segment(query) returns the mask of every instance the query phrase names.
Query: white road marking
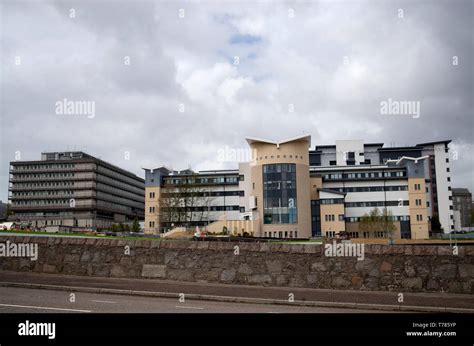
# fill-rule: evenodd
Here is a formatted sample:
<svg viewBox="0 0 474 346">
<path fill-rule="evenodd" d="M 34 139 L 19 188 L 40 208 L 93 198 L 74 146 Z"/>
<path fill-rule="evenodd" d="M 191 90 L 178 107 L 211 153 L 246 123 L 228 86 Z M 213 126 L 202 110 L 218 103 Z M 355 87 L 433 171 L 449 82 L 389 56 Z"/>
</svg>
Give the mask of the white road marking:
<svg viewBox="0 0 474 346">
<path fill-rule="evenodd" d="M 199 307 L 185 306 L 174 306 L 177 308 L 192 309 L 202 310 L 204 309 L 203 307 Z"/>
<path fill-rule="evenodd" d="M 65 311 L 83 312 L 88 313 L 93 311 L 87 310 L 70 309 L 64 308 L 57 308 L 47 307 L 29 306 L 21 305 L 5 304 L 1 304 L 0 302 L 0 306 L 11 307 L 25 308 L 36 309 L 52 310 Z"/>
<path fill-rule="evenodd" d="M 92 302 L 101 303 L 111 304 L 115 304 L 117 303 L 113 301 L 99 300 L 91 300 Z"/>
</svg>

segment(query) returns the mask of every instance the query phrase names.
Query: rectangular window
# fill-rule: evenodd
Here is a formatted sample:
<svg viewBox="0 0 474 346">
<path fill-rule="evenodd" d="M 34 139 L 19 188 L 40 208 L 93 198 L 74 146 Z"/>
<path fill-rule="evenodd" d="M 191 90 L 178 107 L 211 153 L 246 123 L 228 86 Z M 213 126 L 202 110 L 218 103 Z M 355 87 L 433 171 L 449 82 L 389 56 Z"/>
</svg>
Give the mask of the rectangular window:
<svg viewBox="0 0 474 346">
<path fill-rule="evenodd" d="M 339 214 L 339 221 L 344 221 L 344 214 Z"/>
<path fill-rule="evenodd" d="M 296 164 L 270 164 L 268 165 L 263 165 L 263 202 L 264 224 L 293 224 L 297 223 L 297 206 L 296 173 Z"/>
</svg>

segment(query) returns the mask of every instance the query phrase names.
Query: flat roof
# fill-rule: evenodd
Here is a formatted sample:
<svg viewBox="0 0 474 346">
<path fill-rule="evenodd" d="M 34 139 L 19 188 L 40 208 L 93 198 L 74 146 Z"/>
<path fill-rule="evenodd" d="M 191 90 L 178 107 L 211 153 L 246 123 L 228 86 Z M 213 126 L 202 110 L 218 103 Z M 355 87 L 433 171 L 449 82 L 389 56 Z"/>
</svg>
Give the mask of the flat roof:
<svg viewBox="0 0 474 346">
<path fill-rule="evenodd" d="M 72 153 L 81 153 L 85 156 L 65 159 L 52 159 L 21 161 L 11 161 L 10 165 L 14 166 L 18 165 L 31 164 L 38 164 L 69 163 L 86 163 L 90 162 L 102 164 L 102 165 L 117 171 L 127 176 L 138 180 L 141 182 L 146 182 L 143 178 L 131 172 L 124 169 L 113 164 L 91 155 L 81 151 L 80 150 Z M 68 153 L 72 152 L 57 152 L 42 152 L 42 154 Z"/>
<path fill-rule="evenodd" d="M 448 144 L 452 142 L 452 140 L 441 140 L 439 141 L 429 142 L 417 144 L 419 146 L 424 146 L 438 144 Z"/>
<path fill-rule="evenodd" d="M 410 146 L 408 147 L 389 147 L 379 148 L 378 151 L 397 151 L 404 150 L 402 151 L 418 150 L 422 150 L 422 147 L 420 146 Z"/>
</svg>

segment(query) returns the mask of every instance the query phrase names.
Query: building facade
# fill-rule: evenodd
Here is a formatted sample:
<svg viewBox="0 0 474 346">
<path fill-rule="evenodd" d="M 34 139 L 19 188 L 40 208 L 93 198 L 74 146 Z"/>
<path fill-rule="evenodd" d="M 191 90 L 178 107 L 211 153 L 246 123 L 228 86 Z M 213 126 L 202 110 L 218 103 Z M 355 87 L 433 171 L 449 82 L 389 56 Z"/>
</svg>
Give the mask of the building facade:
<svg viewBox="0 0 474 346">
<path fill-rule="evenodd" d="M 190 170 L 175 171 L 162 167 L 155 169 L 145 169 L 145 182 L 146 186 L 145 199 L 145 232 L 157 234 L 162 233 L 179 226 L 206 226 L 215 221 L 225 218 L 232 220 L 240 220 L 240 206 L 239 174 L 238 170 L 203 171 L 196 173 Z"/>
<path fill-rule="evenodd" d="M 229 221 L 250 220 L 251 229 L 246 232 L 256 237 L 288 238 L 333 237 L 342 232 L 347 232 L 353 237 L 382 237 L 387 235 L 380 232 L 370 233 L 361 226 L 362 219 L 376 208 L 386 213 L 395 227 L 390 236 L 397 238 L 425 239 L 429 237 L 431 217 L 437 214 L 445 231 L 452 230 L 454 226 L 451 191 L 448 141 L 418 144 L 412 147 L 384 147 L 382 143 L 364 144 L 362 140 L 336 141 L 335 145 L 317 146 L 311 151 L 311 136 L 302 136 L 278 142 L 252 138 L 246 138 L 252 153 L 252 161 L 240 163 L 236 171 L 174 172 L 163 167 L 154 170 L 146 169 L 146 209 L 145 232 L 156 233 L 178 226 L 203 226 L 224 219 L 230 225 Z M 197 191 L 204 197 L 197 203 L 189 203 L 189 186 L 198 186 Z M 165 211 L 173 208 L 180 210 L 186 219 L 170 218 Z M 204 210 L 206 216 L 199 218 L 189 213 Z M 170 192 L 177 192 L 182 197 L 170 201 Z M 234 233 L 243 233 L 240 223 Z M 186 188 L 180 190 L 180 181 Z M 218 198 L 206 198 L 212 194 Z"/>
<path fill-rule="evenodd" d="M 0 221 L 6 221 L 8 216 L 8 211 L 9 207 L 7 203 L 3 203 L 0 199 Z"/>
<path fill-rule="evenodd" d="M 464 188 L 452 188 L 453 198 L 453 203 L 455 218 L 455 229 L 460 230 L 471 226 L 471 220 L 472 194 L 468 189 Z"/>
<path fill-rule="evenodd" d="M 13 214 L 8 219 L 12 221 L 28 222 L 34 228 L 41 228 L 49 226 L 61 226 L 72 229 L 91 230 L 97 230 L 110 229 L 111 224 L 129 222 L 136 218 L 140 220 L 144 218 L 144 180 L 129 172 L 85 153 L 81 152 L 49 152 L 41 154 L 41 160 L 35 161 L 16 161 L 10 162 L 10 176 L 9 197 Z"/>
</svg>

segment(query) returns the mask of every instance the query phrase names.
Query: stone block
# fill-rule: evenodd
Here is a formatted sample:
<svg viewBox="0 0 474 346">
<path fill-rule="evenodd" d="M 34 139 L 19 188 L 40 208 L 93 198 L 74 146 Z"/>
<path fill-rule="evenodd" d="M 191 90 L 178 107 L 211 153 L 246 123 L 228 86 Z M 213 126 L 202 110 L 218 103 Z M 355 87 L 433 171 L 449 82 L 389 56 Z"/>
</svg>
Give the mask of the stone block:
<svg viewBox="0 0 474 346">
<path fill-rule="evenodd" d="M 224 282 L 231 282 L 235 279 L 236 273 L 237 272 L 233 269 L 225 269 L 227 270 L 223 270 L 220 276 L 220 280 Z"/>
<path fill-rule="evenodd" d="M 457 266 L 454 264 L 443 264 L 441 265 L 433 265 L 432 274 L 435 278 L 436 277 L 444 279 L 451 279 L 456 277 L 457 271 Z"/>
<path fill-rule="evenodd" d="M 328 270 L 328 269 L 324 263 L 322 262 L 316 262 L 311 264 L 311 271 L 322 272 L 324 272 Z"/>
<path fill-rule="evenodd" d="M 167 266 L 163 265 L 144 264 L 142 268 L 142 272 L 141 275 L 142 277 L 159 278 L 166 278 L 166 267 Z"/>
<path fill-rule="evenodd" d="M 280 261 L 276 260 L 267 260 L 266 263 L 267 270 L 270 274 L 275 273 L 280 273 L 282 270 L 282 265 Z"/>
<path fill-rule="evenodd" d="M 272 283 L 272 279 L 270 275 L 266 274 L 259 274 L 257 275 L 252 275 L 248 277 L 248 283 L 252 284 L 263 285 L 269 285 Z"/>
<path fill-rule="evenodd" d="M 474 278 L 474 265 L 472 264 L 459 264 L 458 269 L 459 267 L 459 273 L 460 277 L 465 278 Z"/>
<path fill-rule="evenodd" d="M 56 266 L 47 264 L 43 264 L 42 268 L 42 272 L 47 273 L 56 273 L 57 271 Z"/>
<path fill-rule="evenodd" d="M 412 278 L 404 278 L 401 283 L 403 287 L 412 290 L 421 290 L 422 288 L 422 279 L 418 277 L 414 277 Z"/>
</svg>

